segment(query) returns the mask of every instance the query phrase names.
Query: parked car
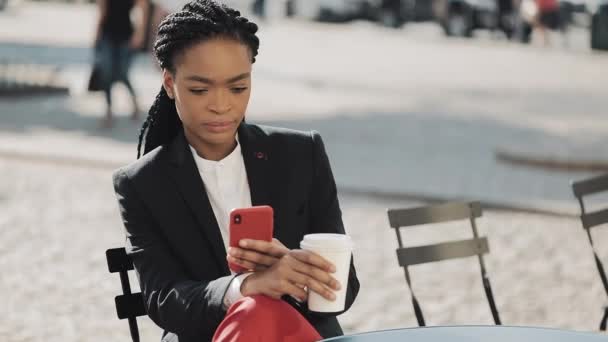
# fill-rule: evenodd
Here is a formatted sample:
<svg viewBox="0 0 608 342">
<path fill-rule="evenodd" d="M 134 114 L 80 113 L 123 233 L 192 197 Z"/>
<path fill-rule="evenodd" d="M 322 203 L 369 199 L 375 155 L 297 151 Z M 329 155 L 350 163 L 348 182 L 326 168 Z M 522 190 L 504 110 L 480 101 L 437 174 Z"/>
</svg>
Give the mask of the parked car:
<svg viewBox="0 0 608 342">
<path fill-rule="evenodd" d="M 411 17 L 413 21 L 431 21 L 434 19 L 433 10 L 433 2 L 430 0 L 413 0 L 414 4 L 413 5 L 413 13 Z"/>
<path fill-rule="evenodd" d="M 503 6 L 499 6 L 499 1 L 493 0 L 434 0 L 433 5 L 433 12 L 436 19 L 442 27 L 447 36 L 472 37 L 474 29 L 501 29 L 509 38 L 512 34 L 513 30 L 512 17 L 514 12 L 512 6 L 509 6 L 510 0 L 502 2 Z"/>
<path fill-rule="evenodd" d="M 286 5 L 287 16 L 298 17 L 318 21 L 345 21 L 355 19 L 362 17 L 367 10 L 368 5 L 375 0 L 287 0 Z"/>
<path fill-rule="evenodd" d="M 287 0 L 287 15 L 305 18 L 312 20 L 325 21 L 345 21 L 355 19 L 363 19 L 378 22 L 387 27 L 399 28 L 408 21 L 413 20 L 427 20 L 432 18 L 430 7 L 430 0 Z"/>
<path fill-rule="evenodd" d="M 365 16 L 370 20 L 375 21 L 387 27 L 396 28 L 402 27 L 407 21 L 411 20 L 413 5 L 414 0 L 379 0 L 374 2 L 370 2 L 368 9 L 369 13 Z"/>
<path fill-rule="evenodd" d="M 432 4 L 431 0 L 368 0 L 365 8 L 363 17 L 370 20 L 378 22 L 387 27 L 399 28 L 409 21 L 422 21 L 433 20 Z"/>
</svg>

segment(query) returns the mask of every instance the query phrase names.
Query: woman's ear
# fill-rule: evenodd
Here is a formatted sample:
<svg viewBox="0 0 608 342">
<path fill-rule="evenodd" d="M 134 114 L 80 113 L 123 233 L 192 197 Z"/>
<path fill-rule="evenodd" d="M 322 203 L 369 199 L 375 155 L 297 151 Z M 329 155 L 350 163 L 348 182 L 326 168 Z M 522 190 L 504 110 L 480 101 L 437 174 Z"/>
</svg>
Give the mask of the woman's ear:
<svg viewBox="0 0 608 342">
<path fill-rule="evenodd" d="M 172 73 L 166 69 L 163 69 L 163 75 L 162 73 L 163 81 L 163 86 L 168 95 L 169 98 L 174 99 L 175 97 L 175 93 L 174 88 L 175 86 L 174 77 Z"/>
</svg>

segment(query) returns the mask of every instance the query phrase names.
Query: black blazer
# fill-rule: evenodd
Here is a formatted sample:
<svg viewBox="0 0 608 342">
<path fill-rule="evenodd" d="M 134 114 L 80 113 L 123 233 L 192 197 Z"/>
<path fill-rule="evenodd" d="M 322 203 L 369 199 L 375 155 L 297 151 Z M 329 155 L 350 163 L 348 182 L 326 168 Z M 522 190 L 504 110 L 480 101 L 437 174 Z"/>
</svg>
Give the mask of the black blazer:
<svg viewBox="0 0 608 342">
<path fill-rule="evenodd" d="M 226 253 L 216 219 L 206 193 L 205 188 L 184 135 L 180 133 L 172 143 L 156 148 L 133 163 L 116 171 L 113 176 L 114 186 L 127 235 L 127 252 L 133 260 L 144 297 L 148 316 L 165 331 L 162 341 L 198 342 L 211 339 L 217 327 L 224 317 L 223 298 L 232 279 L 226 260 Z M 305 234 L 320 232 L 344 233 L 336 186 L 321 137 L 316 131 L 307 133 L 284 129 L 258 126 L 244 123 L 239 128 L 239 137 L 248 177 L 253 205 L 271 205 L 274 209 L 274 236 L 290 249 L 296 249 Z M 339 313 L 322 315 L 310 312 L 305 305 L 299 306 L 291 302 L 324 337 L 342 335 L 342 330 L 336 318 Z M 346 310 L 351 306 L 359 290 L 359 283 L 351 260 L 346 300 Z"/>
</svg>

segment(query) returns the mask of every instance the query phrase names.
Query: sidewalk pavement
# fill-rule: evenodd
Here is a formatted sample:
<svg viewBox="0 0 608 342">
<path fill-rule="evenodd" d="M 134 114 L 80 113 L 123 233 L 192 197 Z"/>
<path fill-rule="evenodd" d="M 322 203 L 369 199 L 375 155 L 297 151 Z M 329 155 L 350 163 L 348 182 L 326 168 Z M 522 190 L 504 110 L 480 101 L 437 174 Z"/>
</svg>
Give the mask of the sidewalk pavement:
<svg viewBox="0 0 608 342">
<path fill-rule="evenodd" d="M 105 249 L 124 245 L 124 233 L 111 183 L 111 170 L 52 165 L 30 161 L 0 160 L 0 173 L 5 181 L 0 182 L 0 266 L 4 274 L 0 281 L 0 292 L 6 294 L 1 308 L 0 340 L 12 342 L 57 341 L 118 341 L 128 339 L 128 324 L 116 318 L 113 298 L 121 291 L 118 275 L 108 273 L 104 253 Z M 604 293 L 585 234 L 577 219 L 487 210 L 477 222 L 480 234 L 488 237 L 490 248 L 486 263 L 503 323 L 507 325 L 541 326 L 596 332 L 603 310 Z M 346 333 L 417 326 L 402 269 L 398 266 L 395 252 L 396 238 L 386 219 L 386 208 L 418 205 L 419 203 L 340 194 L 344 223 L 355 244 L 354 259 L 361 285 L 360 295 L 350 310 L 339 318 Z M 412 267 L 411 272 L 414 287 L 429 325 L 492 324 L 492 318 L 484 295 L 477 259 L 470 258 Z M 469 224 L 465 221 L 404 230 L 405 245 L 412 246 L 472 237 Z M 159 341 L 161 331 L 146 317 L 139 319 L 142 341 Z M 607 259 L 608 234 L 599 230 L 595 236 L 603 260 Z M 132 275 L 132 284 L 137 284 L 136 278 Z"/>
</svg>

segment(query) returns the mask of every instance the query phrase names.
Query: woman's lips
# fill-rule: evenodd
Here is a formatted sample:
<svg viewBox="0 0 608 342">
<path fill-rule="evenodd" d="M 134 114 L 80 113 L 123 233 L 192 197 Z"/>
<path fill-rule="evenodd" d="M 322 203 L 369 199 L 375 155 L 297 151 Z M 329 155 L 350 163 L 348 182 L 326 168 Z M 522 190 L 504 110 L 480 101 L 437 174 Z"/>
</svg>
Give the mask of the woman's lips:
<svg viewBox="0 0 608 342">
<path fill-rule="evenodd" d="M 224 122 L 210 122 L 204 123 L 204 125 L 208 131 L 210 131 L 214 133 L 222 133 L 231 130 L 235 122 L 231 121 L 226 121 Z"/>
</svg>

